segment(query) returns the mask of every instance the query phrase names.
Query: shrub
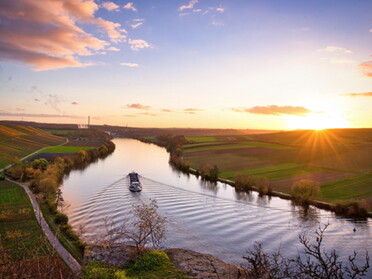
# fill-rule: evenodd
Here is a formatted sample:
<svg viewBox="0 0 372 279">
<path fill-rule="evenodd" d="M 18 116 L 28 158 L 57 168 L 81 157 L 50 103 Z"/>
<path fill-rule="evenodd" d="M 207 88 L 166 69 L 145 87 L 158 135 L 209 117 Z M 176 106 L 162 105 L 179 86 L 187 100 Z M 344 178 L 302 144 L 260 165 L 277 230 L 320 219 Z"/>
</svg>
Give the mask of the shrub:
<svg viewBox="0 0 372 279">
<path fill-rule="evenodd" d="M 62 213 L 57 213 L 55 217 L 55 223 L 61 225 L 66 225 L 68 223 L 68 219 L 67 215 L 66 215 Z"/>
<path fill-rule="evenodd" d="M 258 189 L 259 194 L 262 195 L 270 194 L 272 190 L 271 189 L 270 180 L 265 177 L 260 177 L 256 182 L 256 186 Z"/>
<path fill-rule="evenodd" d="M 255 182 L 253 177 L 249 175 L 245 174 L 237 174 L 235 178 L 235 188 L 238 190 L 243 190 L 247 191 L 248 190 L 252 190 L 252 186 L 253 186 Z"/>
<path fill-rule="evenodd" d="M 302 204 L 307 204 L 312 200 L 316 198 L 320 197 L 320 185 L 315 182 L 309 179 L 300 179 L 302 180 L 297 181 L 292 185 L 291 192 L 296 201 Z"/>
<path fill-rule="evenodd" d="M 154 270 L 158 269 L 162 267 L 168 262 L 169 262 L 169 259 L 166 253 L 162 251 L 153 250 L 149 251 L 148 251 L 141 256 L 128 266 L 128 268 L 134 271 L 145 271 Z"/>
<path fill-rule="evenodd" d="M 55 193 L 58 187 L 56 180 L 50 177 L 45 177 L 40 180 L 38 184 L 38 189 L 42 192 L 46 194 L 51 193 Z"/>
</svg>

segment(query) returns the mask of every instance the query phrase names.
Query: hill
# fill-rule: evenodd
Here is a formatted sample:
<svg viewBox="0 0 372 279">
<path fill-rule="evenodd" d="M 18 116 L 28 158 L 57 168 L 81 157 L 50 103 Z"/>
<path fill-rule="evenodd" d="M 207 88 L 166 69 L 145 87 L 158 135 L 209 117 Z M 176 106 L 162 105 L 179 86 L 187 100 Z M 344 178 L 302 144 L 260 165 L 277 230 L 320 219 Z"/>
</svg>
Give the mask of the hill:
<svg viewBox="0 0 372 279">
<path fill-rule="evenodd" d="M 0 124 L 0 168 L 4 167 L 13 161 L 12 160 L 16 157 L 21 158 L 37 150 L 48 146 L 61 144 L 65 141 L 63 138 L 50 134 L 46 132 L 35 127 L 21 125 L 9 124 Z"/>
</svg>

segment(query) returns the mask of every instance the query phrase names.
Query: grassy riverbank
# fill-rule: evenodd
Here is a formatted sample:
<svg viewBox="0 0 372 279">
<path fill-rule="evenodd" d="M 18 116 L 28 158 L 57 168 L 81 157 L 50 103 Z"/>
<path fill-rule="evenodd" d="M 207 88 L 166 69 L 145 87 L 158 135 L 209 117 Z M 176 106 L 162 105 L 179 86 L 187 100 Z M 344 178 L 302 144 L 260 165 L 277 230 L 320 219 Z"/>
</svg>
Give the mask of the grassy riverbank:
<svg viewBox="0 0 372 279">
<path fill-rule="evenodd" d="M 291 186 L 297 181 L 304 179 L 310 179 L 320 184 L 321 194 L 320 200 L 331 202 L 343 202 L 360 201 L 368 210 L 372 210 L 372 189 L 371 185 L 372 159 L 370 155 L 372 151 L 372 129 L 341 129 L 339 130 L 282 132 L 271 134 L 241 136 L 243 135 L 186 137 L 188 143 L 184 145 L 183 160 L 193 168 L 200 170 L 203 165 L 216 165 L 220 172 L 219 177 L 234 180 L 238 174 L 247 174 L 256 179 L 264 177 L 269 178 L 272 190 L 291 194 Z"/>
<path fill-rule="evenodd" d="M 18 185 L 5 181 L 0 181 L 0 260 L 2 264 L 0 266 L 0 278 L 9 278 L 6 276 L 19 276 L 16 278 L 31 278 L 27 276 L 33 276 L 32 278 L 57 278 L 60 272 L 65 276 L 69 275 L 69 270 L 64 263 L 55 252 L 44 235 L 37 221 L 29 199 L 24 190 Z"/>
</svg>

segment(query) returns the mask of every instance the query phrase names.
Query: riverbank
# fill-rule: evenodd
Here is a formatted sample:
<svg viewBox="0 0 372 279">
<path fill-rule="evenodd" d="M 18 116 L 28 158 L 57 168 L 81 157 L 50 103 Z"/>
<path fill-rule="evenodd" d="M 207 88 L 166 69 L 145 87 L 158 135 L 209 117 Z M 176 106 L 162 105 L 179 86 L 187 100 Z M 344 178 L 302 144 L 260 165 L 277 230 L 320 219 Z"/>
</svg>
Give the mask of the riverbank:
<svg viewBox="0 0 372 279">
<path fill-rule="evenodd" d="M 264 191 L 255 185 L 250 185 L 244 189 L 237 189 L 235 181 L 218 176 L 219 172 L 217 165 L 212 166 L 207 164 L 208 168 L 207 172 L 204 170 L 192 168 L 190 163 L 186 162 L 183 157 L 183 147 L 187 140 L 184 136 L 180 136 L 165 135 L 157 137 L 135 138 L 146 143 L 151 143 L 166 148 L 170 155 L 169 162 L 179 170 L 185 173 L 200 176 L 204 179 L 214 182 L 218 181 L 229 185 L 236 188 L 236 191 L 248 192 L 253 190 L 263 195 L 273 196 L 292 201 L 296 205 L 300 205 L 307 206 L 311 205 L 318 208 L 334 212 L 339 215 L 356 218 L 365 218 L 372 217 L 372 212 L 369 212 L 356 202 L 333 203 L 317 200 L 306 200 L 305 203 L 299 204 L 297 198 L 296 198 L 290 194 L 271 189 L 269 180 L 267 180 L 267 184 Z M 274 147 L 280 149 L 280 147 Z"/>
</svg>

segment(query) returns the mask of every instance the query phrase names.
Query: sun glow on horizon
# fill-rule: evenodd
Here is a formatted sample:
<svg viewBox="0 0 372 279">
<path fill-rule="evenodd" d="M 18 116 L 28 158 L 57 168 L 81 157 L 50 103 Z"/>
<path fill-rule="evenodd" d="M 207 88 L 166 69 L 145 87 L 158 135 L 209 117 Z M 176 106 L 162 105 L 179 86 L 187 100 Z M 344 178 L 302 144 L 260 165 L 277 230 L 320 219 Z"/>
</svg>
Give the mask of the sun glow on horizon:
<svg viewBox="0 0 372 279">
<path fill-rule="evenodd" d="M 320 130 L 332 128 L 349 128 L 350 124 L 349 121 L 342 116 L 338 114 L 322 113 L 311 113 L 305 116 L 290 116 L 287 122 L 288 128 L 293 129 L 305 129 Z"/>
</svg>

